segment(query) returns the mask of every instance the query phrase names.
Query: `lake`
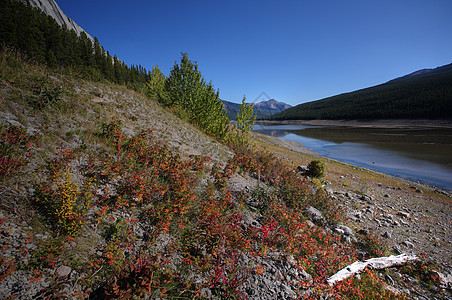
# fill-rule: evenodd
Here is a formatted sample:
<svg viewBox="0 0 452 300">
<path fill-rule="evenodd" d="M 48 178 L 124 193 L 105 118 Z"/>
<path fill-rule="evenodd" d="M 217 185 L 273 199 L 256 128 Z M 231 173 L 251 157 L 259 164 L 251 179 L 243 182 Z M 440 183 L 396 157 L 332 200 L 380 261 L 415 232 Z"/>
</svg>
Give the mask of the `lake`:
<svg viewBox="0 0 452 300">
<path fill-rule="evenodd" d="M 316 152 L 320 155 L 343 162 L 377 171 L 394 176 L 439 187 L 451 191 L 452 187 L 452 128 L 420 128 L 398 129 L 336 126 L 318 126 L 271 124 L 273 125 L 256 123 L 254 131 L 288 140 L 300 142 L 303 146 Z"/>
</svg>

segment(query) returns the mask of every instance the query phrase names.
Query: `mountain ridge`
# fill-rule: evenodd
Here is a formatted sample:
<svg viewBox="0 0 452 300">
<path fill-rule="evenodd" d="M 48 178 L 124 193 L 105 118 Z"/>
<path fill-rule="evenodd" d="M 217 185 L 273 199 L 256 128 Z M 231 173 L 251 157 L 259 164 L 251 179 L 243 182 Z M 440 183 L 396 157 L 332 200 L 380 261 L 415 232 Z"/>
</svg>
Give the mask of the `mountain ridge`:
<svg viewBox="0 0 452 300">
<path fill-rule="evenodd" d="M 297 120 L 320 119 L 330 120 L 347 119 L 433 119 L 452 118 L 452 63 L 433 69 L 423 69 L 378 85 L 318 100 L 300 104 L 275 115 L 270 119 L 279 120 Z"/>
<path fill-rule="evenodd" d="M 428 74 L 444 67 L 451 66 L 452 66 L 452 62 L 451 64 L 449 64 L 441 66 L 434 68 L 426 68 L 418 70 L 403 76 L 398 77 L 387 82 L 387 83 L 396 81 L 398 80 L 411 78 Z"/>
</svg>

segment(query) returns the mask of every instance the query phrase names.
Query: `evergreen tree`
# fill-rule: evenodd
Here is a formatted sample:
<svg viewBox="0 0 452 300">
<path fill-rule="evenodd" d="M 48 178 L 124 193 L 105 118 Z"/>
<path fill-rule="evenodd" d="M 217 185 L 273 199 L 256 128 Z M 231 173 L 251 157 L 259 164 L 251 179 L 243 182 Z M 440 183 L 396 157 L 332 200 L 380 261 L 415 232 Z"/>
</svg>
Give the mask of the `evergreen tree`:
<svg viewBox="0 0 452 300">
<path fill-rule="evenodd" d="M 113 82 L 115 81 L 115 76 L 113 62 L 113 58 L 107 50 L 107 54 L 105 58 L 105 78 L 110 81 Z"/>
<path fill-rule="evenodd" d="M 182 53 L 180 65 L 176 63 L 171 71 L 169 76 L 165 83 L 165 88 L 168 94 L 168 100 L 166 104 L 170 106 L 177 106 L 181 108 L 188 114 L 190 121 L 198 125 L 207 133 L 220 138 L 224 138 L 228 130 L 229 120 L 224 110 L 223 104 L 219 98 L 219 91 L 215 91 L 211 82 L 207 83 L 198 70 L 198 66 L 196 62 L 190 61 L 187 53 Z"/>
<path fill-rule="evenodd" d="M 57 60 L 55 55 L 54 55 L 53 51 L 49 49 L 47 53 L 47 58 L 46 56 L 47 64 L 50 68 L 57 68 L 58 66 Z"/>
<path fill-rule="evenodd" d="M 113 63 L 114 77 L 114 81 L 119 84 L 123 84 L 123 80 L 122 67 L 120 62 L 118 58 L 114 54 Z"/>
<path fill-rule="evenodd" d="M 237 115 L 237 127 L 245 134 L 250 132 L 254 127 L 254 123 L 256 119 L 256 115 L 254 115 L 253 104 L 246 104 L 246 97 L 244 96 L 242 100 L 242 105 L 241 103 L 240 111 Z"/>
<path fill-rule="evenodd" d="M 249 143 L 249 132 L 254 128 L 254 124 L 256 117 L 256 115 L 254 115 L 253 104 L 246 105 L 246 97 L 244 96 L 242 100 L 242 105 L 241 103 L 240 111 L 237 115 L 237 126 L 240 130 L 241 131 L 238 136 L 239 143 L 243 145 L 248 145 Z"/>
<path fill-rule="evenodd" d="M 94 40 L 94 63 L 97 69 L 100 70 L 104 74 L 103 70 L 104 68 L 104 55 L 103 50 L 101 46 L 97 37 L 95 37 Z"/>
<path fill-rule="evenodd" d="M 169 98 L 167 93 L 165 89 L 165 82 L 166 78 L 157 65 L 150 71 L 149 80 L 146 84 L 146 93 L 149 97 L 158 101 L 164 105 L 169 107 L 170 103 Z"/>
</svg>

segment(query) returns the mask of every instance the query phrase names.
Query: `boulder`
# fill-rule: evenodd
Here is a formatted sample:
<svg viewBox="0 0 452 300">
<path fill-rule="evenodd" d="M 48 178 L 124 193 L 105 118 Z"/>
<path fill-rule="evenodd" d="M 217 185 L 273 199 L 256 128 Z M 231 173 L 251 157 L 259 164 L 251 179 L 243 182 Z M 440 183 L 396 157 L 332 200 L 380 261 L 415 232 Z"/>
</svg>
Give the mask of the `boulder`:
<svg viewBox="0 0 452 300">
<path fill-rule="evenodd" d="M 58 277 L 66 277 L 71 273 L 72 269 L 70 267 L 63 265 L 61 266 L 60 266 L 56 269 L 56 273 Z"/>
<path fill-rule="evenodd" d="M 344 235 L 349 236 L 354 236 L 354 233 L 352 229 L 347 226 L 343 225 L 339 225 L 336 227 L 344 232 Z"/>
<path fill-rule="evenodd" d="M 310 206 L 305 209 L 305 213 L 310 220 L 314 222 L 322 222 L 324 219 L 323 215 L 320 211 L 315 208 L 311 206 Z"/>
</svg>

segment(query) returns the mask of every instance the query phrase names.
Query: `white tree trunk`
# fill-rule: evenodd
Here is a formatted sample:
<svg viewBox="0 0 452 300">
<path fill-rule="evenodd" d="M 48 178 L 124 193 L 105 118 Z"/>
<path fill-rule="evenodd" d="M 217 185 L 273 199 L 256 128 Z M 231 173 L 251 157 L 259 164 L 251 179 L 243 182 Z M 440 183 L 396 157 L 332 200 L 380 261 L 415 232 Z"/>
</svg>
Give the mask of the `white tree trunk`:
<svg viewBox="0 0 452 300">
<path fill-rule="evenodd" d="M 417 257 L 414 255 L 402 254 L 397 256 L 393 256 L 376 258 L 372 258 L 365 261 L 366 262 L 357 261 L 341 270 L 326 280 L 330 286 L 333 286 L 336 282 L 341 281 L 355 274 L 361 273 L 368 267 L 375 269 L 382 269 L 394 266 L 402 265 L 409 261 L 417 260 Z"/>
</svg>

